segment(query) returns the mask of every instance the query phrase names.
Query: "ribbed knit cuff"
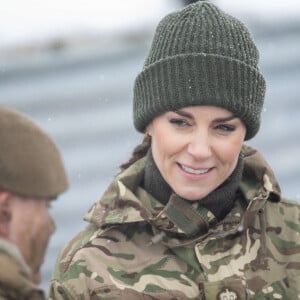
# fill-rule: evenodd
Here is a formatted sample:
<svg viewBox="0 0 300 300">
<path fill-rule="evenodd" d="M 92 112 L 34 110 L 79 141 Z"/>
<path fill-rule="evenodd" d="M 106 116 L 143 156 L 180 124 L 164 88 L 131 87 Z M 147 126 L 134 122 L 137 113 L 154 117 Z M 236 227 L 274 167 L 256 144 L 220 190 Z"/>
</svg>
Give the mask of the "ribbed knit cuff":
<svg viewBox="0 0 300 300">
<path fill-rule="evenodd" d="M 263 103 L 265 91 L 265 81 L 259 70 L 238 60 L 218 55 L 201 53 L 195 54 L 183 54 L 161 60 L 145 68 L 136 78 L 134 90 L 134 125 L 138 131 L 143 132 L 152 119 L 164 112 L 179 109 L 185 107 L 197 105 L 211 105 L 224 108 L 232 112 L 243 121 L 247 129 L 245 140 L 252 138 L 258 131 L 260 124 L 260 114 Z"/>
</svg>

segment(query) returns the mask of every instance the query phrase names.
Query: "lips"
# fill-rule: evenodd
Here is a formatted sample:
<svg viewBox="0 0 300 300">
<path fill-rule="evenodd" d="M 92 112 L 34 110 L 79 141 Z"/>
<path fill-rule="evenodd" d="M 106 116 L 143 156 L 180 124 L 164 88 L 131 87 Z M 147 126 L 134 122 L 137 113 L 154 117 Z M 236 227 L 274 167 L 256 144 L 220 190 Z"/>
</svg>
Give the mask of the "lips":
<svg viewBox="0 0 300 300">
<path fill-rule="evenodd" d="M 202 168 L 196 169 L 180 164 L 178 164 L 181 169 L 187 173 L 195 175 L 199 175 L 208 173 L 211 169 L 212 168 Z"/>
</svg>

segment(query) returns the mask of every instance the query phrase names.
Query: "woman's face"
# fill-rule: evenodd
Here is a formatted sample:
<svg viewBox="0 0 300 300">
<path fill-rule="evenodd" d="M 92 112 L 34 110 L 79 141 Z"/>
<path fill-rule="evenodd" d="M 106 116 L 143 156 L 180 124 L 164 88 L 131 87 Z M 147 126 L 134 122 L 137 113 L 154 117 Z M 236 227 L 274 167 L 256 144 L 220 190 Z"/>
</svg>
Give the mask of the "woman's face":
<svg viewBox="0 0 300 300">
<path fill-rule="evenodd" d="M 240 119 L 236 117 L 229 111 L 225 109 L 212 106 L 194 106 L 180 109 L 180 110 L 167 112 L 157 117 L 151 122 L 147 128 L 147 132 L 152 136 L 152 151 L 154 160 L 161 174 L 165 180 L 178 195 L 188 200 L 198 200 L 204 197 L 214 190 L 228 178 L 236 167 L 239 156 L 246 132 L 245 126 Z"/>
</svg>

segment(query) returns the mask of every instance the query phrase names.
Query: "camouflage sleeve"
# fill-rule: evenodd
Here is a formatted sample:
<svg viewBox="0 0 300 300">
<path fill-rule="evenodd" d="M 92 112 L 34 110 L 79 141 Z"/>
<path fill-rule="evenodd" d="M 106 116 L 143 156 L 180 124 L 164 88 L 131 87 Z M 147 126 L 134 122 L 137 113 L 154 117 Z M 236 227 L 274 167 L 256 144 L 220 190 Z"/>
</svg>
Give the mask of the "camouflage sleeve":
<svg viewBox="0 0 300 300">
<path fill-rule="evenodd" d="M 102 277 L 100 280 L 99 275 L 95 275 L 95 272 L 92 271 L 93 267 L 88 264 L 89 258 L 85 259 L 78 259 L 78 252 L 74 259 L 70 263 L 67 269 L 66 269 L 58 275 L 54 275 L 51 281 L 49 292 L 49 300 L 58 300 L 93 299 L 92 295 L 94 294 L 94 291 L 101 290 L 103 282 Z M 89 254 L 88 248 L 80 251 Z M 102 264 L 94 261 L 93 260 L 93 264 L 99 266 Z M 61 260 L 57 266 L 62 266 L 60 265 L 64 263 Z M 98 297 L 94 299 L 106 299 Z"/>
<path fill-rule="evenodd" d="M 82 250 L 88 242 L 95 232 L 95 227 L 89 225 L 86 229 L 81 232 L 70 241 L 60 255 L 57 260 L 55 268 L 52 277 L 48 293 L 48 300 L 85 299 L 91 299 L 88 291 L 84 283 L 84 277 L 85 271 L 81 264 L 82 260 L 76 260 L 76 255 L 82 252 Z"/>
<path fill-rule="evenodd" d="M 118 300 L 123 299 L 123 295 L 119 289 L 110 282 L 109 278 L 109 274 L 107 271 L 107 266 L 103 263 L 101 255 L 100 257 L 92 250 L 88 247 L 79 250 L 64 271 L 59 273 L 55 272 L 55 273 L 51 281 L 49 292 L 49 300 L 73 300 L 77 299 L 84 300 L 92 299 L 103 300 Z M 61 268 L 65 261 L 61 260 L 56 266 Z M 137 298 L 128 298 L 132 300 Z"/>
<path fill-rule="evenodd" d="M 102 246 L 97 239 L 94 239 L 86 244 L 80 249 L 72 254 L 72 259 L 68 260 L 68 255 L 62 255 L 58 261 L 51 282 L 49 292 L 49 299 L 52 300 L 75 300 L 79 299 L 86 300 L 90 299 L 105 300 L 115 300 L 124 299 L 123 297 L 124 293 L 121 288 L 113 283 L 109 271 L 109 266 L 113 267 L 116 260 L 114 256 L 110 255 L 109 249 Z M 131 300 L 138 298 L 129 298 Z"/>
</svg>

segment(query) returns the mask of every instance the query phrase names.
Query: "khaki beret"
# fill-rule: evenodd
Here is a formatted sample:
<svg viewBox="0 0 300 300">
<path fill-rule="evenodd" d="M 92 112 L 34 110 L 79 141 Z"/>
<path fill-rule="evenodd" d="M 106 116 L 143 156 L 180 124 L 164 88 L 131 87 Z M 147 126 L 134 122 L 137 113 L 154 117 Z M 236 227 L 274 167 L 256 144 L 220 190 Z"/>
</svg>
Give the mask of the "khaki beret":
<svg viewBox="0 0 300 300">
<path fill-rule="evenodd" d="M 68 185 L 68 181 L 62 159 L 59 151 L 55 144 L 47 134 L 27 116 L 12 109 L 7 107 L 0 106 L 0 189 L 9 191 L 24 197 L 45 198 L 54 198 L 67 189 Z"/>
</svg>

